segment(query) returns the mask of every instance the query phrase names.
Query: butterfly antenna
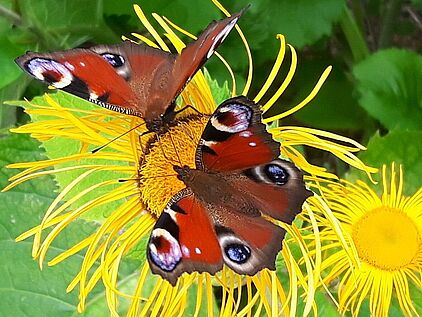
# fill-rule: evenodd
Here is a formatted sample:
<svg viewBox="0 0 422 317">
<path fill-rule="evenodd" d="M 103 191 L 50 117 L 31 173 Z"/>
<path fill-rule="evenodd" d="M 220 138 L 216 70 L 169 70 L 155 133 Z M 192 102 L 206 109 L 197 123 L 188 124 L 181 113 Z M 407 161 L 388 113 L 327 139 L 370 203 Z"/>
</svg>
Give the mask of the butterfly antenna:
<svg viewBox="0 0 422 317">
<path fill-rule="evenodd" d="M 121 183 L 127 182 L 130 181 L 137 181 L 151 179 L 159 178 L 174 177 L 178 176 L 178 174 L 168 174 L 166 175 L 157 175 L 149 177 L 136 178 L 118 179 L 118 182 Z"/>
<path fill-rule="evenodd" d="M 177 111 L 175 111 L 175 115 L 176 115 L 185 111 L 188 109 L 190 109 L 196 112 L 199 116 L 203 117 L 205 115 L 191 105 L 187 105 L 181 109 Z M 186 133 L 186 134 L 195 146 L 197 146 L 197 142 L 195 142 L 193 135 Z"/>
<path fill-rule="evenodd" d="M 158 134 L 157 133 L 157 137 L 160 149 L 161 149 L 162 154 L 165 159 L 173 163 L 175 162 L 178 163 L 175 161 L 171 158 L 167 157 L 163 148 L 161 141 L 160 135 Z"/>
<path fill-rule="evenodd" d="M 145 122 L 144 122 L 128 130 L 114 138 L 105 144 L 92 150 L 91 151 L 92 155 L 93 154 L 101 150 L 109 145 L 120 138 L 134 130 L 145 124 Z"/>
<path fill-rule="evenodd" d="M 176 154 L 177 158 L 179 162 L 179 166 L 182 166 L 182 162 L 176 147 L 175 143 L 171 134 L 170 131 L 168 131 L 170 139 Z"/>
<path fill-rule="evenodd" d="M 127 182 L 130 181 L 138 181 L 142 179 L 140 178 L 126 178 L 124 179 L 118 179 L 118 182 L 121 183 Z"/>
<path fill-rule="evenodd" d="M 194 107 L 191 105 L 186 105 L 186 106 L 180 109 L 181 110 L 174 111 L 174 115 L 176 115 L 183 112 L 184 111 L 186 111 L 188 109 L 194 110 L 196 113 L 202 116 L 204 114 L 202 113 Z"/>
<path fill-rule="evenodd" d="M 150 133 L 154 133 L 154 131 L 153 131 L 147 130 L 149 131 L 144 131 L 144 132 L 140 134 L 138 139 L 139 141 L 140 147 L 142 154 L 142 160 L 140 161 L 144 162 L 145 160 L 146 153 L 146 149 L 144 149 L 142 142 L 142 136 L 146 135 Z"/>
</svg>

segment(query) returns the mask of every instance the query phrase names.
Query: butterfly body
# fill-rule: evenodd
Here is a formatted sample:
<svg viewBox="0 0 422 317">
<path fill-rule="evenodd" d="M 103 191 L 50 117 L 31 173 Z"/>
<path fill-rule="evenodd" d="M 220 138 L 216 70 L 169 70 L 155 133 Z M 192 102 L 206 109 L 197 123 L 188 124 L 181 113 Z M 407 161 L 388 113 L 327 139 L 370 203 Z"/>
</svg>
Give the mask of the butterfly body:
<svg viewBox="0 0 422 317">
<path fill-rule="evenodd" d="M 232 173 L 205 173 L 204 171 L 196 169 L 192 169 L 187 166 L 182 167 L 174 166 L 174 170 L 178 173 L 178 178 L 185 183 L 186 187 L 190 188 L 195 195 L 203 204 L 217 206 L 221 206 L 233 210 L 237 209 L 242 210 L 242 213 L 249 215 L 260 216 L 259 209 L 255 206 L 251 197 L 243 195 L 241 191 L 232 186 L 231 183 L 235 182 L 239 175 Z"/>
<path fill-rule="evenodd" d="M 227 18 L 210 23 L 196 41 L 190 43 L 178 54 L 169 53 L 143 44 L 135 44 L 129 41 L 114 45 L 100 45 L 87 49 L 74 49 L 49 53 L 28 52 L 16 59 L 16 63 L 27 73 L 37 79 L 56 88 L 70 93 L 106 108 L 118 112 L 143 118 L 149 131 L 159 132 L 175 117 L 175 101 L 186 85 L 232 30 L 244 10 Z"/>
<path fill-rule="evenodd" d="M 261 122 L 261 108 L 245 97 L 235 97 L 222 103 L 210 118 L 202 134 L 196 153 L 196 167 L 174 166 L 178 179 L 184 182 L 186 188 L 180 191 L 170 200 L 154 227 L 148 244 L 147 255 L 152 272 L 160 275 L 174 285 L 180 275 L 186 272 L 206 272 L 213 274 L 222 269 L 224 264 L 240 274 L 253 275 L 265 268 L 275 270 L 275 259 L 282 246 L 285 230 L 275 224 L 276 220 L 290 224 L 301 210 L 302 203 L 312 194 L 305 188 L 301 171 L 290 162 L 279 159 L 279 143 L 273 140 Z"/>
</svg>

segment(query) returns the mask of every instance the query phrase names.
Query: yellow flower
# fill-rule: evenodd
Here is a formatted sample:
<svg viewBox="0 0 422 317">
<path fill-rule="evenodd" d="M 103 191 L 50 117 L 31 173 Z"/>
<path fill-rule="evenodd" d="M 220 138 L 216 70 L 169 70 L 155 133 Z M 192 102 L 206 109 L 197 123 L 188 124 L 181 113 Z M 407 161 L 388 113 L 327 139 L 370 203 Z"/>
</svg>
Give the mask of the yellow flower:
<svg viewBox="0 0 422 317">
<path fill-rule="evenodd" d="M 64 173 L 74 173 L 72 181 L 61 181 L 61 192 L 47 211 L 40 225 L 22 234 L 18 241 L 34 236 L 33 255 L 42 266 L 51 243 L 69 223 L 78 218 L 97 219 L 95 210 L 105 210 L 107 215 L 97 230 L 63 253 L 49 261 L 47 265 L 54 265 L 83 250 L 85 254 L 80 271 L 68 287 L 68 291 L 79 287 L 79 311 L 84 310 L 87 295 L 100 280 L 104 282 L 109 308 L 113 316 L 118 316 L 118 299 L 125 296 L 131 300 L 127 316 L 147 316 L 159 314 L 163 316 L 182 315 L 190 299 L 197 297 L 193 312 L 195 316 L 206 310 L 209 316 L 214 316 L 215 304 L 212 286 L 221 286 L 222 297 L 219 312 L 220 316 L 249 316 L 253 308 L 258 315 L 263 310 L 269 315 L 296 315 L 300 289 L 304 293 L 304 315 L 315 309 L 313 302 L 314 291 L 319 275 L 320 259 L 311 261 L 302 233 L 311 231 L 318 238 L 318 227 L 311 210 L 305 206 L 305 212 L 310 220 L 310 227 L 302 229 L 295 225 L 280 224 L 288 233 L 290 238 L 285 240 L 278 261 L 283 262 L 281 271 L 264 270 L 251 277 L 238 275 L 226 267 L 214 277 L 206 273 L 181 276 L 175 287 L 150 272 L 148 264 L 144 258 L 134 292 L 130 296 L 118 289 L 120 262 L 147 239 L 157 218 L 169 200 L 184 185 L 174 176 L 171 159 L 193 167 L 195 148 L 207 119 L 186 111 L 177 119 L 179 124 L 173 127 L 156 142 L 150 135 L 139 137 L 145 131 L 141 126 L 122 136 L 94 155 L 89 151 L 143 123 L 140 118 L 130 117 L 95 107 L 80 108 L 71 105 L 81 101 L 73 98 L 64 106 L 58 100 L 63 101 L 63 93 L 54 96 L 46 95 L 43 101 L 28 103 L 26 111 L 32 116 L 34 122 L 12 130 L 16 133 L 28 133 L 42 142 L 63 139 L 76 145 L 74 153 L 55 157 L 44 161 L 12 164 L 8 167 L 26 169 L 11 178 L 12 182 L 5 191 L 25 181 L 48 174 L 58 177 Z M 270 133 L 283 144 L 282 155 L 310 174 L 331 178 L 337 177 L 325 169 L 308 163 L 297 147 L 308 146 L 328 151 L 353 166 L 370 173 L 375 170 L 366 166 L 352 154 L 364 148 L 352 140 L 328 132 L 299 127 L 277 127 L 277 121 L 305 106 L 317 93 L 330 71 L 329 66 L 307 98 L 295 107 L 281 114 L 265 119 L 265 123 L 273 123 Z M 208 115 L 214 111 L 216 104 L 204 74 L 200 70 L 182 93 L 179 108 L 191 103 L 198 111 Z M 275 64 L 262 88 L 254 100 L 258 103 L 269 89 L 280 69 L 286 50 L 286 44 L 282 35 L 277 35 L 281 45 Z M 179 52 L 185 46 L 173 30 L 192 36 L 160 15 L 152 14 L 165 31 L 165 35 Z M 167 45 L 145 17 L 140 7 L 135 6 L 135 10 L 141 21 L 153 37 L 154 41 L 137 34 L 133 36 L 149 45 L 168 50 Z M 293 78 L 297 60 L 295 50 L 289 45 L 292 57 L 288 75 L 276 92 L 263 106 L 265 112 L 276 102 Z M 252 59 L 248 46 L 240 28 L 235 26 L 245 45 L 250 65 L 246 85 L 240 93 L 247 96 L 252 79 Z M 220 55 L 232 77 L 232 96 L 238 94 L 232 70 Z M 293 254 L 299 252 L 304 257 L 304 264 L 300 265 Z M 114 177 L 97 180 L 106 172 Z M 218 2 L 213 2 L 228 15 Z M 110 210 L 111 204 L 119 206 Z"/>
<path fill-rule="evenodd" d="M 361 180 L 354 184 L 344 180 L 340 183 L 330 182 L 314 187 L 319 188 L 326 203 L 314 197 L 308 200 L 316 216 L 318 226 L 325 228 L 319 233 L 324 253 L 321 269 L 326 273 L 322 283 L 326 284 L 336 280 L 338 284 L 339 310 L 343 314 L 350 309 L 353 316 L 357 316 L 365 298 L 369 298 L 369 307 L 371 316 L 387 316 L 394 291 L 403 314 L 407 316 L 418 315 L 409 292 L 409 284 L 413 283 L 420 290 L 422 286 L 422 187 L 412 196 L 408 197 L 403 194 L 403 173 L 401 167 L 397 178 L 395 165 L 391 166 L 390 180 L 388 179 L 386 165 L 382 170 L 382 194 L 380 195 Z M 339 228 L 343 233 L 342 238 L 350 244 L 351 249 L 340 249 Z M 324 214 L 327 207 L 331 209 L 338 222 L 329 222 Z M 314 251 L 313 242 L 308 242 L 309 249 Z M 321 180 L 316 179 L 317 185 Z"/>
</svg>

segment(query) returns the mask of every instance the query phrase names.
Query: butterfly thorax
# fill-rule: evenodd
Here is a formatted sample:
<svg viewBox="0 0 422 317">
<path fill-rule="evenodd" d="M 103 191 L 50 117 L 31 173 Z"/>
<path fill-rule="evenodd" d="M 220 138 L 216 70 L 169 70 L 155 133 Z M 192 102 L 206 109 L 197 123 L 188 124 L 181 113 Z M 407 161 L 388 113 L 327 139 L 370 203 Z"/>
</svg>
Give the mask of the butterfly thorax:
<svg viewBox="0 0 422 317">
<path fill-rule="evenodd" d="M 157 134 L 163 133 L 167 131 L 169 127 L 169 125 L 173 120 L 176 114 L 174 110 L 175 106 L 177 106 L 173 102 L 167 109 L 165 113 L 160 115 L 159 113 L 153 112 L 149 113 L 147 117 L 146 115 L 144 118 L 146 125 L 147 130 L 152 132 L 159 133 Z"/>
<path fill-rule="evenodd" d="M 228 180 L 228 176 L 222 173 L 211 173 L 196 169 L 192 169 L 187 166 L 180 167 L 174 165 L 174 169 L 177 173 L 180 180 L 184 182 L 187 187 L 194 193 L 197 198 L 201 200 L 206 204 L 217 206 L 224 206 L 236 210 L 241 210 L 246 214 L 259 216 L 260 213 L 251 199 L 249 199 L 238 190 L 232 186 Z"/>
</svg>

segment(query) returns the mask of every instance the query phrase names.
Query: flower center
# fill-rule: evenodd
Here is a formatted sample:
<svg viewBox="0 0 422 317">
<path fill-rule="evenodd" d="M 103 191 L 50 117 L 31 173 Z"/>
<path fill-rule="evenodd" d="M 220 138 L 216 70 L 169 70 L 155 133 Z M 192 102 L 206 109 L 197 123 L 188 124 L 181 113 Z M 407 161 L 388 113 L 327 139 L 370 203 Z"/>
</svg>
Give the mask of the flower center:
<svg viewBox="0 0 422 317">
<path fill-rule="evenodd" d="M 197 146 L 203 130 L 208 120 L 208 116 L 191 116 L 193 115 L 177 120 L 177 125 L 170 128 L 164 133 L 159 135 L 159 140 L 149 143 L 145 159 L 139 172 L 140 182 L 140 191 L 142 200 L 150 211 L 158 215 L 161 213 L 172 196 L 185 187 L 183 183 L 177 179 L 173 166 L 181 166 L 186 165 L 195 169 L 195 155 Z M 143 153 L 139 153 L 139 157 L 143 158 Z"/>
<path fill-rule="evenodd" d="M 369 264 L 384 270 L 394 270 L 405 267 L 418 255 L 421 241 L 417 227 L 412 219 L 400 210 L 383 206 L 375 209 L 366 214 L 353 225 L 352 235 L 360 258 Z"/>
</svg>

